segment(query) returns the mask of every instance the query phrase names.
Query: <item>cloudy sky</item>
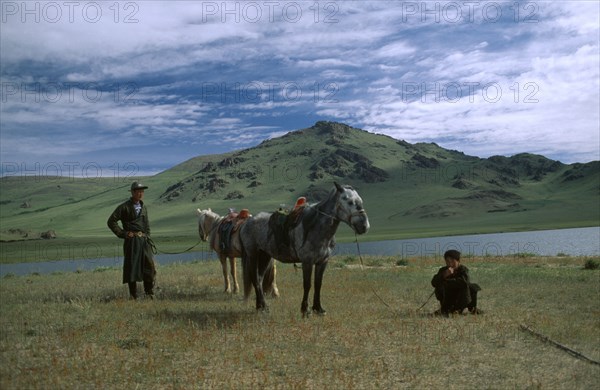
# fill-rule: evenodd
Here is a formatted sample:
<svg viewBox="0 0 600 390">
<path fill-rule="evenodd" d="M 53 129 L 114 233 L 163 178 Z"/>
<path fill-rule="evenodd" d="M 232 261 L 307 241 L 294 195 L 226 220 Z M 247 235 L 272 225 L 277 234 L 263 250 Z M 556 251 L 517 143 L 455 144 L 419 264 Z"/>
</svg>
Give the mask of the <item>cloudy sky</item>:
<svg viewBox="0 0 600 390">
<path fill-rule="evenodd" d="M 76 176 L 153 174 L 197 155 L 224 152 L 256 145 L 265 139 L 310 126 L 319 120 L 337 121 L 411 142 L 437 142 L 440 146 L 482 157 L 532 152 L 568 163 L 600 159 L 599 124 L 599 3 L 595 1 L 534 2 L 436 1 L 277 1 L 107 1 L 42 2 L 1 1 L 1 172 L 5 175 L 63 174 Z"/>
</svg>

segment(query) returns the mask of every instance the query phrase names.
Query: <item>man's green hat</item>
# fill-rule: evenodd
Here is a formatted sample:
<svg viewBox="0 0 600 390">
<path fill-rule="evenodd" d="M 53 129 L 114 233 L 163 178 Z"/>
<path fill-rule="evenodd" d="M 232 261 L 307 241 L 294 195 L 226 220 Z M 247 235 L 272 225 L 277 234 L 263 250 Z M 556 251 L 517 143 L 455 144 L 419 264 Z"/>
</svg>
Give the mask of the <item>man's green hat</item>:
<svg viewBox="0 0 600 390">
<path fill-rule="evenodd" d="M 148 187 L 143 185 L 142 183 L 135 181 L 134 181 L 131 186 L 131 191 L 138 190 L 144 190 L 148 188 Z"/>
</svg>

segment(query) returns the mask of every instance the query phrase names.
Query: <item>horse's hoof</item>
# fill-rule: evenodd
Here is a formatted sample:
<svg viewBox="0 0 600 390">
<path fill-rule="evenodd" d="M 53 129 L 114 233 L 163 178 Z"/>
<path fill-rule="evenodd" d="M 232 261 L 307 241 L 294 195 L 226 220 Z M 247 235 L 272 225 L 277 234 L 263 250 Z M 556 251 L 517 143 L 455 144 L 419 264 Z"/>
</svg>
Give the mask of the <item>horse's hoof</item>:
<svg viewBox="0 0 600 390">
<path fill-rule="evenodd" d="M 320 316 L 324 316 L 326 315 L 326 311 L 324 309 L 320 308 L 313 308 L 312 310 L 315 314 Z"/>
<path fill-rule="evenodd" d="M 311 312 L 309 311 L 302 311 L 302 318 L 309 318 L 311 314 Z"/>
</svg>

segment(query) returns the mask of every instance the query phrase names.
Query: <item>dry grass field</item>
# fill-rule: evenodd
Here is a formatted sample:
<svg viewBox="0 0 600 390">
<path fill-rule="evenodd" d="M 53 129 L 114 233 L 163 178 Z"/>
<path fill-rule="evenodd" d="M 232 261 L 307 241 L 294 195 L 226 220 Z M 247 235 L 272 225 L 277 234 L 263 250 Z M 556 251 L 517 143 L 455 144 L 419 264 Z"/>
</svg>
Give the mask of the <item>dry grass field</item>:
<svg viewBox="0 0 600 390">
<path fill-rule="evenodd" d="M 443 318 L 430 316 L 437 307 L 434 297 L 421 311 L 417 310 L 433 290 L 429 283 L 441 259 L 364 258 L 364 269 L 355 257 L 334 257 L 325 275 L 322 300 L 327 316 L 302 319 L 300 309 L 302 274 L 289 265 L 278 264 L 278 284 L 282 297 L 269 300 L 270 310 L 266 313 L 256 313 L 253 302 L 223 293 L 220 265 L 215 261 L 159 266 L 157 299 L 130 301 L 119 269 L 99 269 L 93 272 L 43 275 L 7 276 L 0 280 L 0 389 L 99 388 L 333 389 L 398 388 L 503 388 L 580 389 L 595 388 L 600 377 L 600 366 L 579 359 L 519 329 L 522 323 L 596 360 L 600 360 L 600 271 L 584 269 L 585 257 L 468 257 L 462 262 L 470 268 L 473 281 L 481 284 L 480 305 L 485 314 Z"/>
</svg>

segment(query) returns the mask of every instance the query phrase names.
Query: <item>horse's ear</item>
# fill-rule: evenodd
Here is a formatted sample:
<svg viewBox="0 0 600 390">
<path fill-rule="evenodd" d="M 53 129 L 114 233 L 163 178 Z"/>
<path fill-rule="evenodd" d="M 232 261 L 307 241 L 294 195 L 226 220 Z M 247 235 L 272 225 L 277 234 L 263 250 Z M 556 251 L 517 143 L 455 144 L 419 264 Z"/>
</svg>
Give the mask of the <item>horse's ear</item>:
<svg viewBox="0 0 600 390">
<path fill-rule="evenodd" d="M 197 210 L 196 209 L 198 215 L 202 214 L 201 213 L 201 211 L 198 207 Z"/>
<path fill-rule="evenodd" d="M 208 208 L 208 211 L 211 212 L 212 212 L 211 208 Z"/>
<path fill-rule="evenodd" d="M 342 186 L 338 183 L 334 181 L 334 184 L 338 192 L 343 192 L 344 190 Z"/>
</svg>

